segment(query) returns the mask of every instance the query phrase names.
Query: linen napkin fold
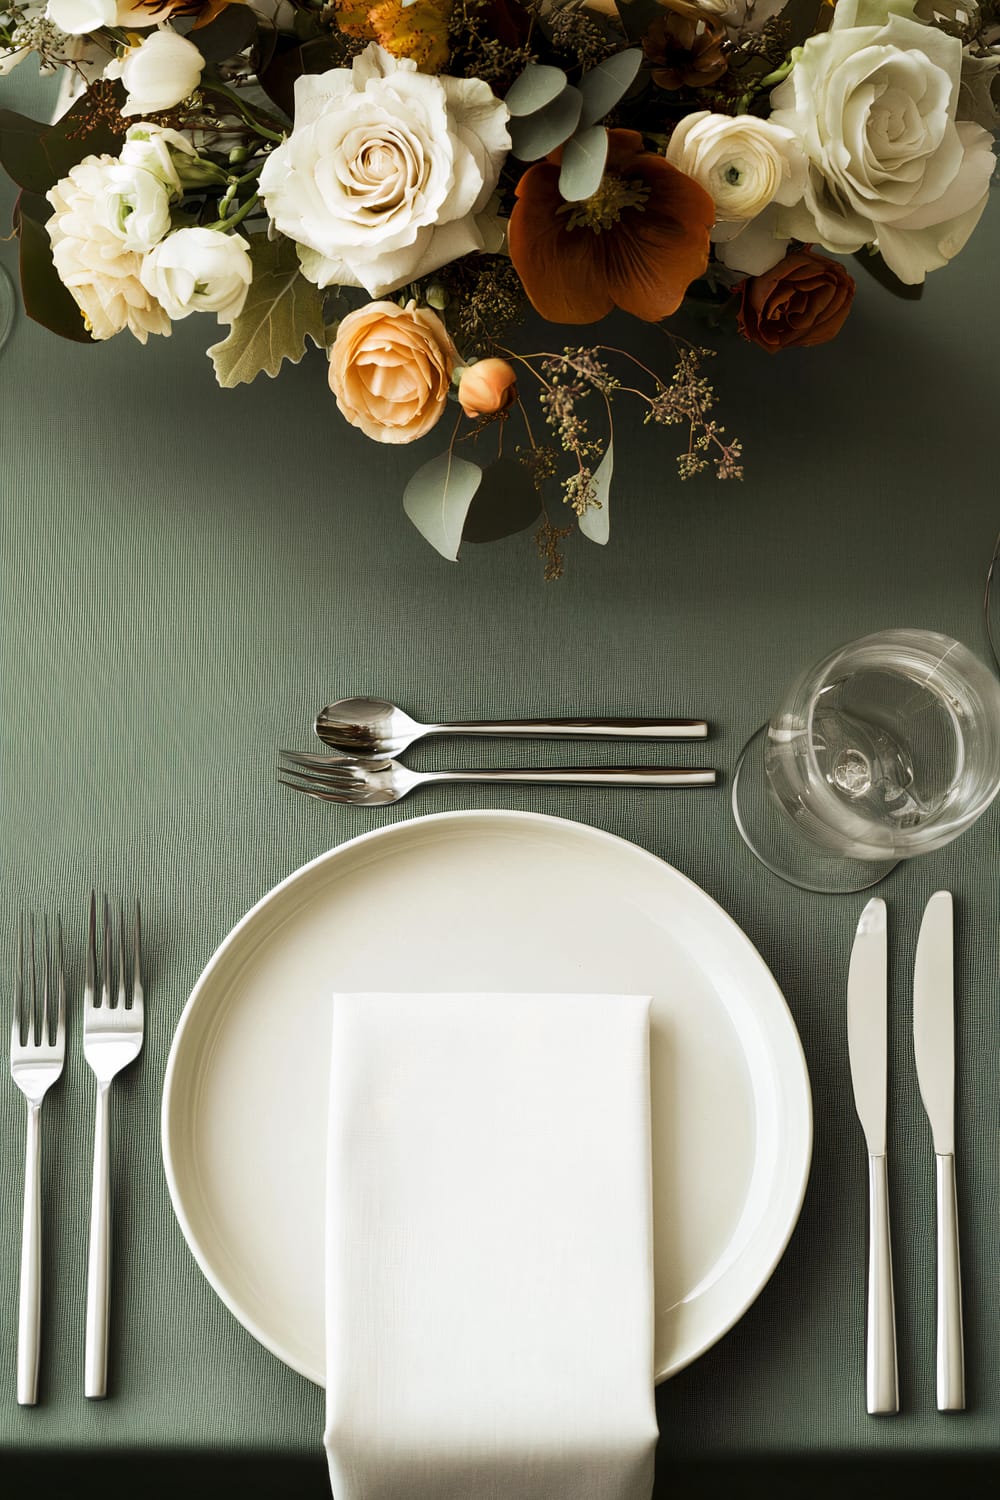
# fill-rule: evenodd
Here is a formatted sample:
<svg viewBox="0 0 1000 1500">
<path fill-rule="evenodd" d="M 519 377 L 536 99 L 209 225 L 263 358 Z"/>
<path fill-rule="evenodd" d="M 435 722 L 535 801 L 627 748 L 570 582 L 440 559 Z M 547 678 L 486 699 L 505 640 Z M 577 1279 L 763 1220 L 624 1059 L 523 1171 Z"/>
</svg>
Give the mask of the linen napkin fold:
<svg viewBox="0 0 1000 1500">
<path fill-rule="evenodd" d="M 334 995 L 326 1200 L 326 1448 L 334 1500 L 649 1500 L 656 1440 L 649 1098 L 649 998 L 629 995 L 364 993 Z"/>
</svg>

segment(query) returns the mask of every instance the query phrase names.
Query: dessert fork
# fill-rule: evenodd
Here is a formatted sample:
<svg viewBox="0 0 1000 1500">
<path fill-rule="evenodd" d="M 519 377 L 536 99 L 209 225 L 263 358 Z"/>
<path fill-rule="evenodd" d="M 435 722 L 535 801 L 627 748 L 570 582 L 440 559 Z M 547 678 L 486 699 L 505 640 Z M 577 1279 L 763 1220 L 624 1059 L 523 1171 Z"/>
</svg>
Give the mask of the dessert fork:
<svg viewBox="0 0 1000 1500">
<path fill-rule="evenodd" d="M 27 1105 L 27 1128 L 18 1317 L 17 1400 L 20 1405 L 35 1405 L 37 1401 L 41 1299 L 41 1104 L 47 1090 L 62 1074 L 65 1049 L 65 989 L 61 922 L 56 916 L 55 1016 L 52 1011 L 50 942 L 47 916 L 43 917 L 42 966 L 40 997 L 34 917 L 29 917 L 27 975 L 25 969 L 25 936 L 23 915 L 19 927 L 18 962 L 9 1060 L 13 1079 L 24 1095 Z"/>
<path fill-rule="evenodd" d="M 109 1088 L 116 1075 L 137 1057 L 143 1044 L 144 1001 L 141 971 L 141 921 L 139 901 L 135 903 L 132 944 L 132 979 L 130 1004 L 126 992 L 126 950 L 124 910 L 119 909 L 117 983 L 116 999 L 112 1000 L 111 925 L 107 895 L 104 896 L 99 991 L 97 982 L 96 897 L 92 891 L 90 904 L 84 994 L 84 1055 L 97 1080 L 94 1153 L 86 1303 L 85 1364 L 85 1395 L 95 1399 L 107 1395 L 108 1334 L 110 1294 Z"/>
<path fill-rule="evenodd" d="M 450 770 L 416 772 L 391 759 L 378 761 L 281 751 L 287 764 L 279 764 L 279 783 L 320 800 L 337 803 L 377 805 L 397 802 L 422 783 L 460 782 L 525 783 L 608 786 L 702 786 L 715 784 L 718 776 L 714 769 L 634 767 L 628 768 L 595 767 L 486 770 Z"/>
</svg>

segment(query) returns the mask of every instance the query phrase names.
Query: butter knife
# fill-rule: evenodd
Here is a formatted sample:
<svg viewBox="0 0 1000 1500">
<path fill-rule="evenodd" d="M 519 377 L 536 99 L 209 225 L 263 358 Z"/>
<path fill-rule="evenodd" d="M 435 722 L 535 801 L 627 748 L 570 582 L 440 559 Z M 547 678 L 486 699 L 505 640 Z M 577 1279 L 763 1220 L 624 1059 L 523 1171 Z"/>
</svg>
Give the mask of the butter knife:
<svg viewBox="0 0 1000 1500">
<path fill-rule="evenodd" d="M 872 898 L 861 913 L 852 950 L 848 978 L 848 1046 L 855 1103 L 868 1148 L 869 1232 L 866 1346 L 866 1407 L 870 1414 L 898 1413 L 898 1377 L 886 1151 L 887 1079 L 887 917 L 884 899 Z"/>
<path fill-rule="evenodd" d="M 950 891 L 937 891 L 928 901 L 922 920 L 916 952 L 913 993 L 913 1035 L 919 1090 L 932 1129 L 936 1170 L 937 1261 L 937 1406 L 942 1412 L 965 1409 L 964 1354 L 955 1159 L 954 1100 L 954 972 L 953 907 Z"/>
</svg>

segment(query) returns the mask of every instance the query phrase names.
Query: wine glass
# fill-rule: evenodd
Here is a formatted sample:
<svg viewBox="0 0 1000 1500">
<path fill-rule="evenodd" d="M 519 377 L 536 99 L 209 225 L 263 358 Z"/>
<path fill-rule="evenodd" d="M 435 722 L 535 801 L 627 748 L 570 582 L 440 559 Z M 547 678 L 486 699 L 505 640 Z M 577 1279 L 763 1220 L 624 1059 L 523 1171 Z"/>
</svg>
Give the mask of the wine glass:
<svg viewBox="0 0 1000 1500">
<path fill-rule="evenodd" d="M 987 571 L 983 605 L 987 638 L 996 668 L 1000 672 L 1000 576 L 1000 534 L 998 534 Z"/>
<path fill-rule="evenodd" d="M 960 642 L 936 632 L 897 628 L 846 643 L 804 671 L 792 685 L 773 716 L 743 748 L 732 779 L 732 804 L 738 827 L 751 850 L 770 870 L 799 887 L 817 891 L 860 891 L 880 881 L 900 860 L 937 849 L 963 833 L 986 809 L 1000 790 L 1000 680 Z"/>
<path fill-rule="evenodd" d="M 16 298 L 12 282 L 4 267 L 0 264 L 0 350 L 2 350 L 14 323 L 16 306 Z"/>
</svg>

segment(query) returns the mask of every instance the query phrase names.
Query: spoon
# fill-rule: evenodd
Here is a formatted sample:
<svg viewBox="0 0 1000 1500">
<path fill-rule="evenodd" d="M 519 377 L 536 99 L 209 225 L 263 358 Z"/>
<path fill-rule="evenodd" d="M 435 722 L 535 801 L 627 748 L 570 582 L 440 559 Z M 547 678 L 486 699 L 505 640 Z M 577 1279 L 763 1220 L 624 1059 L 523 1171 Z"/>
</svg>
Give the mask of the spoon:
<svg viewBox="0 0 1000 1500">
<path fill-rule="evenodd" d="M 649 740 L 674 739 L 705 739 L 709 731 L 705 720 L 636 718 L 519 720 L 492 723 L 479 721 L 422 725 L 393 704 L 372 697 L 355 697 L 335 702 L 321 709 L 314 723 L 315 734 L 327 745 L 357 755 L 396 757 L 415 741 L 427 735 L 469 735 L 572 738 L 610 737 Z"/>
</svg>

